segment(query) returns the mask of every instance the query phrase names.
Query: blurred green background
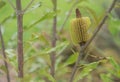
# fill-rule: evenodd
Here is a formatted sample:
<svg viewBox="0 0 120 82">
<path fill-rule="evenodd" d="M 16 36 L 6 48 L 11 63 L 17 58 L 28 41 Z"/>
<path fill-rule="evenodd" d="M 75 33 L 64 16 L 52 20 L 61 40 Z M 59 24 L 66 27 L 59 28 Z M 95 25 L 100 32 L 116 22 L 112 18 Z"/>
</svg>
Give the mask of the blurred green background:
<svg viewBox="0 0 120 82">
<path fill-rule="evenodd" d="M 70 23 L 71 19 L 75 18 L 75 8 L 79 8 L 82 14 L 82 16 L 86 16 L 90 17 L 91 21 L 91 25 L 89 31 L 91 34 L 94 31 L 106 13 L 106 11 L 109 7 L 113 0 L 57 0 L 57 11 L 53 12 L 53 4 L 51 0 L 35 0 L 32 4 L 28 9 L 24 15 L 23 23 L 24 25 L 24 66 L 25 82 L 47 82 L 46 78 L 53 82 L 67 82 L 70 75 L 70 72 L 75 61 L 78 55 L 79 50 L 76 50 L 76 46 L 73 46 L 70 39 L 69 35 L 69 31 Z M 109 17 L 103 26 L 103 27 L 91 45 L 91 54 L 99 56 L 108 57 L 113 57 L 111 58 L 110 58 L 110 62 L 105 63 L 105 65 L 96 66 L 99 64 L 96 60 L 90 64 L 86 65 L 86 69 L 83 69 L 81 76 L 78 73 L 77 82 L 119 82 L 120 80 L 120 68 L 119 64 L 120 60 L 119 61 L 120 55 L 120 1 L 118 0 L 118 1 L 115 6 L 115 7 L 109 15 Z M 6 51 L 8 59 L 9 65 L 10 70 L 11 68 L 11 78 L 12 78 L 11 82 L 16 82 L 17 78 L 17 54 L 16 50 L 17 46 L 17 25 L 16 16 L 15 12 L 10 5 L 7 0 L 0 0 L 0 23 L 2 27 L 2 31 L 5 43 Z M 52 51 L 56 51 L 56 76 L 56 80 L 49 74 L 50 68 L 50 60 L 49 56 Z M 55 48 L 51 47 L 52 28 L 53 22 L 53 18 L 56 14 L 57 16 L 57 44 Z M 2 72 L 0 74 L 0 80 L 1 82 L 5 82 L 6 80 L 4 79 L 5 75 L 5 72 L 4 65 L 1 64 L 0 68 Z M 30 1 L 31 0 L 22 0 L 22 9 L 24 9 Z M 92 72 L 90 71 L 84 71 L 84 70 L 88 70 L 92 68 Z M 15 6 L 15 0 L 11 0 Z M 2 60 L 2 56 L 0 58 L 1 62 Z"/>
</svg>

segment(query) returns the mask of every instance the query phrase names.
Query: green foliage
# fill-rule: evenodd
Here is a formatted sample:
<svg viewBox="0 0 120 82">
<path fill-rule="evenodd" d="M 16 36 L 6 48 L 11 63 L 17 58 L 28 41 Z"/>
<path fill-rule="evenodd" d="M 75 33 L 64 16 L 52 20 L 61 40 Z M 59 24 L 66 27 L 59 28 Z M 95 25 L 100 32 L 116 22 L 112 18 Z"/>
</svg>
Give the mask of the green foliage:
<svg viewBox="0 0 120 82">
<path fill-rule="evenodd" d="M 67 59 L 68 60 L 64 63 L 67 65 L 74 64 L 76 61 L 78 57 L 78 52 L 77 52 L 73 54 Z"/>
<path fill-rule="evenodd" d="M 110 58 L 110 62 L 114 68 L 111 72 L 113 75 L 119 78 L 120 78 L 120 65 L 112 58 Z"/>
<path fill-rule="evenodd" d="M 82 65 L 84 66 L 80 66 L 80 72 L 75 79 L 74 82 L 78 82 L 79 80 L 84 78 L 85 76 L 89 75 L 91 71 L 95 69 L 99 63 L 100 62 L 93 62 L 93 63 Z"/>
<path fill-rule="evenodd" d="M 54 12 L 50 12 L 46 13 L 43 17 L 36 21 L 34 23 L 27 27 L 25 27 L 25 30 L 27 30 L 31 28 L 42 21 L 47 19 L 47 20 L 52 18 L 57 14 Z"/>
<path fill-rule="evenodd" d="M 100 76 L 103 82 L 112 82 L 110 74 L 101 74 Z"/>
<path fill-rule="evenodd" d="M 120 77 L 120 65 L 116 62 L 114 58 L 110 57 L 109 60 L 110 64 L 112 65 L 111 69 L 109 68 L 107 68 L 107 72 L 105 73 L 100 74 L 100 76 L 103 82 L 114 82 L 115 79 L 119 79 Z M 113 69 L 112 70 L 112 68 L 113 68 Z"/>
<path fill-rule="evenodd" d="M 68 28 L 70 24 L 69 23 L 71 22 L 69 22 L 71 18 L 75 18 L 75 14 L 74 12 L 76 8 L 79 8 L 83 16 L 88 16 L 91 18 L 92 24 L 90 30 L 91 31 L 95 30 L 96 27 L 99 23 L 105 14 L 105 12 L 112 0 L 82 0 L 78 0 L 77 4 L 75 0 L 58 0 L 57 11 L 54 12 L 53 9 L 54 0 L 35 0 L 25 13 L 24 16 L 23 23 L 24 21 L 24 72 L 25 76 L 23 80 L 26 82 L 45 82 L 45 79 L 49 80 L 52 82 L 67 82 L 71 72 L 72 67 L 75 63 L 78 57 L 79 53 L 74 51 L 74 53 L 66 54 L 61 54 L 71 45 L 70 43 L 68 34 L 69 34 Z M 14 11 L 7 0 L 0 0 L 0 22 L 2 25 L 2 29 L 5 42 L 6 52 L 8 59 L 6 60 L 9 64 L 11 70 L 14 70 L 13 76 L 17 77 L 17 71 L 18 73 L 17 66 L 18 68 L 17 59 L 17 31 L 16 16 Z M 92 71 L 99 69 L 99 65 L 101 62 L 104 63 L 104 60 L 101 60 L 101 61 L 85 64 L 78 66 L 77 74 L 76 75 L 75 82 L 76 82 L 83 79 L 88 76 L 91 76 Z M 106 70 L 108 74 L 102 73 L 100 75 L 101 79 L 105 82 L 113 82 L 110 78 L 114 75 L 115 77 L 120 78 L 120 66 L 115 60 L 111 58 L 110 60 L 111 64 L 114 68 L 110 70 Z M 113 36 L 115 41 L 119 44 L 120 39 L 119 37 L 119 33 L 120 29 L 119 28 L 120 24 L 120 20 L 111 15 L 110 14 L 109 19 L 107 22 L 109 27 L 109 30 Z M 65 19 L 68 15 L 68 11 L 70 11 L 71 9 L 70 15 L 68 18 L 67 22 L 65 24 L 63 32 L 61 34 L 57 33 L 56 38 L 57 36 L 57 40 L 56 47 L 52 48 L 51 45 L 51 40 L 52 36 L 51 31 L 53 24 L 53 17 L 57 15 L 57 31 L 58 33 L 60 28 L 63 24 Z M 50 74 L 50 65 L 51 67 L 50 60 L 50 55 L 52 51 L 56 51 L 56 65 L 55 63 L 56 70 L 55 68 L 56 76 L 55 74 L 56 78 L 55 80 Z M 22 3 L 22 8 L 26 8 L 27 5 L 30 0 L 23 0 Z M 0 70 L 1 70 L 6 73 L 5 67 L 4 65 L 0 65 Z M 11 0 L 13 3 L 15 6 L 15 0 Z M 2 56 L 0 56 L 0 60 L 4 60 Z M 63 59 L 67 56 L 67 59 L 63 60 Z M 94 77 L 90 77 L 94 80 Z M 2 73 L 0 75 L 1 76 L 4 74 Z M 101 65 L 101 67 L 105 67 L 103 66 Z M 1 49 L 0 52 L 1 54 Z"/>
</svg>

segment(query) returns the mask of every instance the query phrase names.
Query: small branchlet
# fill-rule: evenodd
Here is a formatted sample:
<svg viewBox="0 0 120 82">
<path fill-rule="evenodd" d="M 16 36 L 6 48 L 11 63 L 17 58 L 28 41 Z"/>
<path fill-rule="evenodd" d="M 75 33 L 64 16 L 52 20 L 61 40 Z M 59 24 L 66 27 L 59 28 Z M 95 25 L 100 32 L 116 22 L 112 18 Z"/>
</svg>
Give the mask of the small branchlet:
<svg viewBox="0 0 120 82">
<path fill-rule="evenodd" d="M 81 59 L 81 56 L 85 55 L 85 52 L 84 52 L 89 45 L 93 40 L 97 34 L 100 30 L 102 26 L 105 22 L 108 17 L 108 14 L 111 12 L 115 5 L 117 1 L 118 0 L 113 0 L 112 4 L 111 4 L 106 13 L 106 14 L 103 19 L 102 19 L 100 23 L 94 32 L 91 38 L 85 43 L 81 45 L 82 48 L 79 55 L 77 60 L 75 64 L 71 75 L 70 78 L 69 82 L 73 82 L 73 81 L 75 74 L 75 73 L 77 69 L 77 67 Z M 80 10 L 76 9 L 76 14 L 80 14 L 79 13 L 78 11 Z M 78 17 L 79 17 L 79 15 L 75 15 Z M 77 39 L 78 38 L 74 39 L 77 40 Z M 80 41 L 81 41 L 81 40 L 80 39 Z M 77 42 L 77 41 L 76 40 L 76 42 Z"/>
</svg>

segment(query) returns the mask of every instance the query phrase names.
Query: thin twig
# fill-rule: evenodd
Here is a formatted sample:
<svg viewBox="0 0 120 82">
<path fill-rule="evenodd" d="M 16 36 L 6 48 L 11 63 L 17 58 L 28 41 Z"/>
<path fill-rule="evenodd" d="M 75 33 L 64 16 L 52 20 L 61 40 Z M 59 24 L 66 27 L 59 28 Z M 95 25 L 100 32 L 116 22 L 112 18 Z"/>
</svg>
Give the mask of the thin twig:
<svg viewBox="0 0 120 82">
<path fill-rule="evenodd" d="M 4 59 L 8 59 L 7 58 L 6 53 L 5 54 L 5 49 L 4 42 L 1 29 L 1 24 L 0 27 L 0 37 L 2 49 L 2 52 Z M 6 69 L 6 73 L 7 77 L 6 75 L 7 81 L 8 82 L 10 82 L 10 74 L 8 66 L 8 63 L 4 60 L 4 64 Z"/>
<path fill-rule="evenodd" d="M 68 14 L 65 19 L 61 27 L 60 28 L 59 34 L 60 33 L 61 33 L 65 25 L 69 18 L 71 14 L 71 13 L 78 2 L 78 0 L 76 0 L 74 4 L 73 4 L 68 12 Z"/>
<path fill-rule="evenodd" d="M 20 12 L 22 12 L 21 1 L 22 0 L 16 0 L 16 9 L 17 7 L 16 13 L 17 17 L 17 21 L 18 33 L 17 31 L 18 35 L 18 38 L 17 36 L 18 42 L 17 44 L 18 46 L 17 50 L 18 54 L 18 78 L 23 78 L 24 74 L 23 73 L 23 63 L 24 59 L 23 54 L 23 14 Z"/>
<path fill-rule="evenodd" d="M 22 12 L 25 13 L 31 5 L 32 4 L 34 0 L 31 0 L 30 2 Z"/>
<path fill-rule="evenodd" d="M 79 65 L 79 61 L 81 60 L 83 55 L 85 55 L 84 51 L 81 49 L 83 48 L 81 48 L 78 58 L 75 64 L 71 74 L 69 82 L 73 82 L 74 77 L 77 70 L 77 66 Z M 81 45 L 81 47 L 82 47 L 82 46 Z M 84 47 L 84 46 L 83 45 L 83 47 Z"/>
<path fill-rule="evenodd" d="M 83 51 L 85 51 L 87 47 L 88 47 L 95 37 L 102 27 L 102 26 L 105 22 L 108 17 L 108 15 L 112 10 L 114 8 L 115 4 L 117 1 L 118 0 L 114 0 L 111 5 L 110 7 L 107 11 L 104 17 L 94 32 L 92 37 L 91 38 L 85 45 L 83 48 Z"/>
<path fill-rule="evenodd" d="M 77 60 L 75 64 L 70 78 L 69 82 L 73 82 L 74 76 L 77 69 L 77 67 L 80 61 L 82 56 L 83 56 L 86 49 L 93 40 L 97 34 L 100 30 L 102 26 L 105 22 L 108 17 L 108 15 L 112 10 L 114 7 L 117 0 L 114 0 L 111 5 L 107 12 L 106 13 L 106 14 L 102 20 L 93 34 L 93 35 L 89 41 L 85 44 L 81 50 Z"/>
<path fill-rule="evenodd" d="M 11 0 L 7 0 L 13 9 L 16 11 L 16 7 L 14 5 Z"/>
<path fill-rule="evenodd" d="M 56 39 L 57 41 L 56 37 L 57 29 L 56 30 L 57 26 L 57 15 L 55 15 L 53 19 L 53 23 L 52 34 L 52 47 L 54 48 L 56 45 Z M 51 74 L 55 79 L 55 66 L 56 56 L 56 52 L 54 50 L 51 54 L 50 59 L 51 57 Z M 53 10 L 56 11 L 57 9 L 57 0 L 53 0 L 54 4 L 53 4 L 54 6 Z"/>
</svg>

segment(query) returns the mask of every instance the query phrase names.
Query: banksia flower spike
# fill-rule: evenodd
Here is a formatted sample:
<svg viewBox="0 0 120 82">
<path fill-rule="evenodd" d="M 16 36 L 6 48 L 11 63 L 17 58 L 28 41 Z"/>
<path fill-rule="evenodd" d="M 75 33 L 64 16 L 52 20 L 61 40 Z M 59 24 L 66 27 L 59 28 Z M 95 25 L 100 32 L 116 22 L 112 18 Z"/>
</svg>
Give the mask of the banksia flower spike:
<svg viewBox="0 0 120 82">
<path fill-rule="evenodd" d="M 91 23 L 89 17 L 82 17 L 78 9 L 76 9 L 76 18 L 71 21 L 71 26 L 70 31 L 71 39 L 74 45 L 75 44 L 80 44 L 80 45 L 84 44 L 89 40 L 89 36 L 88 29 Z"/>
</svg>

